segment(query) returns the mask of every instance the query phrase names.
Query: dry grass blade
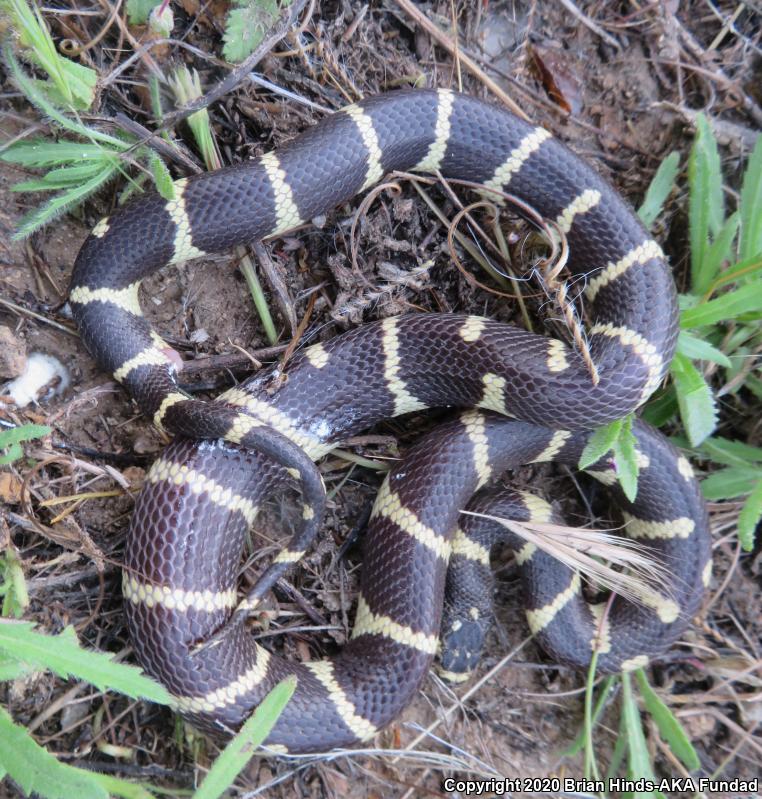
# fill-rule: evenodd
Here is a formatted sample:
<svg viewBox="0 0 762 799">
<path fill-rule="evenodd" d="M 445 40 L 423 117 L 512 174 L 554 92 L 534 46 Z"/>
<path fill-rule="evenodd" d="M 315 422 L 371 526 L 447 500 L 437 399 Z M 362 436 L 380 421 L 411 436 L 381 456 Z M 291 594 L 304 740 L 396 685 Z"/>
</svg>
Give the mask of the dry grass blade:
<svg viewBox="0 0 762 799">
<path fill-rule="evenodd" d="M 559 560 L 571 569 L 584 573 L 598 584 L 613 591 L 633 602 L 638 602 L 658 588 L 661 593 L 670 580 L 669 570 L 646 554 L 647 548 L 638 542 L 624 538 L 609 531 L 584 529 L 555 524 L 532 522 L 519 522 L 487 514 L 465 511 L 460 512 L 465 514 L 495 521 L 530 543 Z M 613 566 L 626 567 L 628 571 L 622 572 L 615 570 Z M 595 558 L 605 559 L 612 566 L 601 562 Z"/>
</svg>

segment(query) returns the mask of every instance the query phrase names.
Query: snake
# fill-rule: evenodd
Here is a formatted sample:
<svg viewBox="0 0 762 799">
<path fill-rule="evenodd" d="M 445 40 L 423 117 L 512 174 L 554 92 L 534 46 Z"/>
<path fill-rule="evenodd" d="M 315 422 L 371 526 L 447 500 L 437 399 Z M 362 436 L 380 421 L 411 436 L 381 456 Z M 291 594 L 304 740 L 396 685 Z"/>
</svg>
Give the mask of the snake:
<svg viewBox="0 0 762 799">
<path fill-rule="evenodd" d="M 678 338 L 678 312 L 673 275 L 661 248 L 610 184 L 550 133 L 487 101 L 444 88 L 383 93 L 341 108 L 271 152 L 234 166 L 174 181 L 171 196 L 147 192 L 97 223 L 77 255 L 68 298 L 83 342 L 103 370 L 113 375 L 156 426 L 175 436 L 147 472 L 127 534 L 122 586 L 127 622 L 138 663 L 166 686 L 180 715 L 210 735 L 231 736 L 279 681 L 294 674 L 296 690 L 264 742 L 271 754 L 327 751 L 370 740 L 401 715 L 436 659 L 445 679 L 465 681 L 478 665 L 492 615 L 491 548 L 501 542 L 513 549 L 523 583 L 527 624 L 542 648 L 560 664 L 612 673 L 640 668 L 677 641 L 699 609 L 712 575 L 707 510 L 690 463 L 663 435 L 637 418 L 631 423 L 638 474 L 637 496 L 624 496 L 613 449 L 585 470 L 611 496 L 625 533 L 659 564 L 669 578 L 638 596 L 591 597 L 578 571 L 557 559 L 548 544 L 521 536 L 499 519 L 542 526 L 558 522 L 556 508 L 540 496 L 496 484 L 503 472 L 524 464 L 556 462 L 575 467 L 596 429 L 639 409 L 665 378 Z M 329 212 L 396 171 L 420 172 L 478 184 L 493 200 L 533 208 L 568 246 L 567 271 L 584 286 L 586 354 L 578 345 L 479 316 L 450 313 L 413 313 L 383 318 L 297 350 L 286 362 L 260 372 L 209 401 L 192 398 L 179 385 L 183 363 L 141 312 L 140 281 L 163 267 L 283 233 Z M 325 488 L 316 462 L 344 440 L 389 418 L 439 407 L 455 414 L 417 442 L 381 484 L 363 540 L 363 567 L 351 638 L 334 656 L 294 663 L 255 640 L 246 620 L 262 609 L 271 587 L 305 555 L 325 516 Z M 247 591 L 238 590 L 242 552 L 255 517 L 272 492 L 289 486 L 301 492 L 295 531 Z"/>
</svg>

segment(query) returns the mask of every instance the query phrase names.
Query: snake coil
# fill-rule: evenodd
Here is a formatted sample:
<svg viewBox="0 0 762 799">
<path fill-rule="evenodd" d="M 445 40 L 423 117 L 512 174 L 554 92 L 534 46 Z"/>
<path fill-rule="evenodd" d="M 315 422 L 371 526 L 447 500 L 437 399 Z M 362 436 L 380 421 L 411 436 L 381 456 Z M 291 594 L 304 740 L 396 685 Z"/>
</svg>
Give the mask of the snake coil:
<svg viewBox="0 0 762 799">
<path fill-rule="evenodd" d="M 634 424 L 640 470 L 638 498 L 630 503 L 616 487 L 615 465 L 608 455 L 588 470 L 614 494 L 629 536 L 644 544 L 673 575 L 671 591 L 649 593 L 638 604 L 617 597 L 609 609 L 585 601 L 579 575 L 480 516 L 463 516 L 463 507 L 539 523 L 554 518 L 550 506 L 532 494 L 481 489 L 514 465 L 551 460 L 575 465 L 592 428 L 633 412 L 664 378 L 677 337 L 676 296 L 670 270 L 659 247 L 608 183 L 548 134 L 487 103 L 448 90 L 396 92 L 367 99 L 328 117 L 275 152 L 234 167 L 175 182 L 173 200 L 149 193 L 97 224 L 76 260 L 69 297 L 83 340 L 102 368 L 114 375 L 158 426 L 179 435 L 149 470 L 128 535 L 123 586 L 129 626 L 139 662 L 170 689 L 183 716 L 210 732 L 225 734 L 239 727 L 265 693 L 287 674 L 297 674 L 298 689 L 266 742 L 272 751 L 314 752 L 367 740 L 395 718 L 410 700 L 441 645 L 441 667 L 449 679 L 464 679 L 478 660 L 490 614 L 489 548 L 502 537 L 514 548 L 526 589 L 528 623 L 540 642 L 557 660 L 584 668 L 596 649 L 600 670 L 636 669 L 676 640 L 698 608 L 711 571 L 707 516 L 690 466 L 661 435 L 639 421 Z M 296 353 L 273 392 L 270 375 L 258 375 L 208 403 L 190 398 L 178 387 L 175 355 L 143 317 L 138 300 L 139 281 L 161 267 L 281 233 L 327 211 L 371 186 L 392 170 L 417 170 L 508 191 L 554 222 L 568 239 L 570 273 L 584 277 L 590 353 L 601 379 L 593 383 L 583 356 L 565 343 L 480 317 L 451 314 L 405 315 L 369 324 Z M 314 462 L 344 439 L 386 418 L 435 406 L 460 407 L 457 417 L 425 437 L 382 484 L 364 543 L 364 565 L 352 639 L 334 659 L 289 663 L 255 642 L 242 623 L 280 576 L 303 556 L 323 517 L 324 489 Z M 236 576 L 245 535 L 266 495 L 293 478 L 302 488 L 302 526 L 241 601 Z"/>
</svg>

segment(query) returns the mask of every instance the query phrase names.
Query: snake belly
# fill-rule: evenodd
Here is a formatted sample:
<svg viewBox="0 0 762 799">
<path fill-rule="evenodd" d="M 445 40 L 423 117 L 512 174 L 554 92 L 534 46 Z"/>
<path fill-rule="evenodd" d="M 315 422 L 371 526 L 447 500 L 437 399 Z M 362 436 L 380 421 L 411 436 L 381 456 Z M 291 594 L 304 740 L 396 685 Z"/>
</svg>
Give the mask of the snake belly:
<svg viewBox="0 0 762 799">
<path fill-rule="evenodd" d="M 677 337 L 676 294 L 665 256 L 615 190 L 547 132 L 479 100 L 446 90 L 396 92 L 371 98 L 325 118 L 279 150 L 239 166 L 176 182 L 173 200 L 147 195 L 98 223 L 75 262 L 70 300 L 83 340 L 100 365 L 122 383 L 158 427 L 203 441 L 173 443 L 149 471 L 128 536 L 123 587 L 132 639 L 140 662 L 170 689 L 184 715 L 209 731 L 228 732 L 239 726 L 268 689 L 287 673 L 297 673 L 298 690 L 267 742 L 277 750 L 314 751 L 365 741 L 400 713 L 437 652 L 447 565 L 477 551 L 483 565 L 486 543 L 457 526 L 459 513 L 474 492 L 509 467 L 534 460 L 575 460 L 591 428 L 627 414 L 644 403 L 665 375 Z M 207 404 L 182 393 L 169 349 L 144 318 L 137 298 L 140 280 L 163 266 L 283 232 L 346 201 L 394 169 L 436 172 L 511 193 L 557 224 L 569 243 L 569 271 L 586 280 L 587 341 L 600 378 L 595 383 L 581 354 L 565 343 L 472 315 L 426 314 L 387 318 L 303 350 L 287 363 L 284 375 L 259 375 Z M 321 484 L 310 464 L 346 437 L 389 417 L 438 405 L 472 409 L 428 439 L 417 464 L 408 460 L 386 481 L 373 511 L 353 639 L 336 658 L 305 664 L 287 663 L 252 641 L 241 622 L 271 584 L 301 557 L 320 521 Z M 524 551 L 522 565 L 551 579 L 529 579 L 530 625 L 563 661 L 588 663 L 593 637 L 604 644 L 598 664 L 608 670 L 634 667 L 675 640 L 696 610 L 709 574 L 708 525 L 690 468 L 659 435 L 638 424 L 642 474 L 636 505 L 620 499 L 629 532 L 657 551 L 675 576 L 672 592 L 610 618 L 581 600 L 579 576 L 564 578 L 537 554 Z M 304 528 L 274 560 L 259 591 L 238 604 L 236 578 L 243 538 L 263 498 L 291 475 L 302 480 Z M 554 645 L 554 622 L 575 609 L 568 636 Z M 453 657 L 448 672 L 464 674 L 471 659 Z M 607 486 L 613 482 L 610 462 L 594 468 Z M 652 469 L 655 480 L 675 490 L 642 487 Z M 452 651 L 465 648 L 456 634 Z"/>
</svg>

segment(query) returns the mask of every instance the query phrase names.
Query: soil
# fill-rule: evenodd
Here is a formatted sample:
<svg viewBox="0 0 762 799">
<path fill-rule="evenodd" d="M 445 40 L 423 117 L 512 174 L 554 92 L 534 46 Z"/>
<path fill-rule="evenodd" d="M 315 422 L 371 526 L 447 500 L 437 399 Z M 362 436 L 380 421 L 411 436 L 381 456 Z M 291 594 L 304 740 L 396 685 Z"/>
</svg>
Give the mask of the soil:
<svg viewBox="0 0 762 799">
<path fill-rule="evenodd" d="M 118 201 L 121 181 L 22 243 L 10 238 L 20 218 L 45 198 L 10 191 L 26 173 L 0 163 L 0 298 L 0 320 L 29 351 L 52 354 L 69 369 L 72 384 L 63 394 L 21 411 L 0 403 L 0 419 L 46 422 L 54 434 L 26 447 L 26 458 L 5 471 L 0 538 L 19 555 L 31 600 L 24 616 L 51 634 L 73 624 L 83 644 L 132 660 L 121 604 L 119 565 L 133 501 L 149 463 L 167 441 L 82 348 L 64 304 L 72 263 L 90 228 Z M 746 4 L 718 44 L 714 43 L 737 3 L 576 3 L 580 12 L 601 27 L 597 33 L 560 4 L 548 2 L 421 3 L 419 9 L 451 36 L 453 6 L 458 18 L 458 42 L 525 111 L 595 165 L 636 206 L 660 162 L 673 149 L 686 155 L 692 141 L 689 110 L 704 109 L 723 131 L 723 167 L 733 190 L 756 128 L 760 80 L 759 19 Z M 253 757 L 229 796 L 379 797 L 441 796 L 444 777 L 582 775 L 582 755 L 563 756 L 582 728 L 584 676 L 548 663 L 527 636 L 516 569 L 509 551 L 495 552 L 497 622 L 476 679 L 497 668 L 483 684 L 450 688 L 432 674 L 403 716 L 373 743 L 374 751 L 300 760 Z M 475 287 L 452 265 L 445 228 L 407 180 L 399 179 L 400 192 L 382 191 L 360 216 L 357 264 L 352 263 L 351 228 L 362 199 L 267 246 L 296 321 L 306 318 L 311 296 L 316 298 L 300 342 L 324 340 L 359 324 L 409 310 L 473 312 L 523 324 L 516 306 Z M 733 531 L 739 505 L 727 503 L 711 507 L 715 535 L 714 578 L 704 611 L 680 645 L 652 666 L 652 683 L 683 722 L 701 757 L 704 774 L 749 778 L 762 772 L 758 676 L 762 627 L 759 552 L 741 554 Z M 280 43 L 256 68 L 267 80 L 328 109 L 419 78 L 422 85 L 455 87 L 497 101 L 483 81 L 464 69 L 394 2 L 317 2 L 302 14 L 302 35 Z M 218 750 L 163 709 L 43 674 L 6 684 L 4 700 L 15 720 L 33 730 L 36 740 L 67 762 L 163 786 L 173 797 L 198 785 Z M 322 539 L 273 600 L 267 640 L 293 658 L 316 658 L 335 651 L 347 639 L 361 558 L 357 545 L 383 473 L 332 456 L 321 466 L 329 489 L 336 489 Z M 275 362 L 245 284 L 232 256 L 169 268 L 144 283 L 142 303 L 158 332 L 190 360 L 251 352 L 263 364 Z M 209 109 L 224 162 L 233 164 L 274 148 L 323 114 L 245 81 Z M 444 414 L 388 422 L 345 448 L 380 462 L 398 457 Z M 175 6 L 174 39 L 218 55 L 224 9 L 185 0 Z M 101 94 L 101 117 L 121 111 L 150 127 L 145 67 L 139 60 Z M 547 495 L 570 510 L 570 524 L 590 523 L 583 487 L 554 467 L 526 467 L 515 476 L 520 486 L 544 484 Z M 672 195 L 654 231 L 672 259 L 678 286 L 685 286 L 687 203 L 683 191 Z M 291 497 L 275 497 L 255 525 L 251 575 L 274 539 L 289 532 Z M 22 136 L 41 121 L 5 76 L 1 105 L 4 138 Z M 152 53 L 162 70 L 181 60 L 200 70 L 202 86 L 212 89 L 228 70 L 177 44 Z M 186 388 L 209 397 L 247 374 L 246 357 L 231 368 L 193 371 Z M 55 37 L 92 38 L 107 18 L 46 14 Z M 729 399 L 721 422 L 723 436 L 753 440 L 752 409 Z M 114 47 L 129 44 L 115 25 L 86 57 L 105 76 L 116 67 Z M 611 698 L 594 746 L 602 764 L 611 757 L 619 725 L 616 696 Z M 660 775 L 681 773 L 652 726 L 646 743 Z M 294 332 L 278 304 L 273 284 L 262 278 L 282 346 L 290 343 Z M 551 325 L 536 283 L 524 290 L 536 330 Z M 505 228 L 514 251 L 521 252 L 525 229 L 507 216 Z M 427 192 L 451 219 L 457 211 L 444 190 L 427 186 Z M 85 501 L 45 504 L 45 500 L 101 491 Z M 176 131 L 183 147 L 194 149 L 185 125 Z M 5 782 L 0 795 L 22 795 Z M 406 750 L 399 758 L 382 749 Z"/>
</svg>

